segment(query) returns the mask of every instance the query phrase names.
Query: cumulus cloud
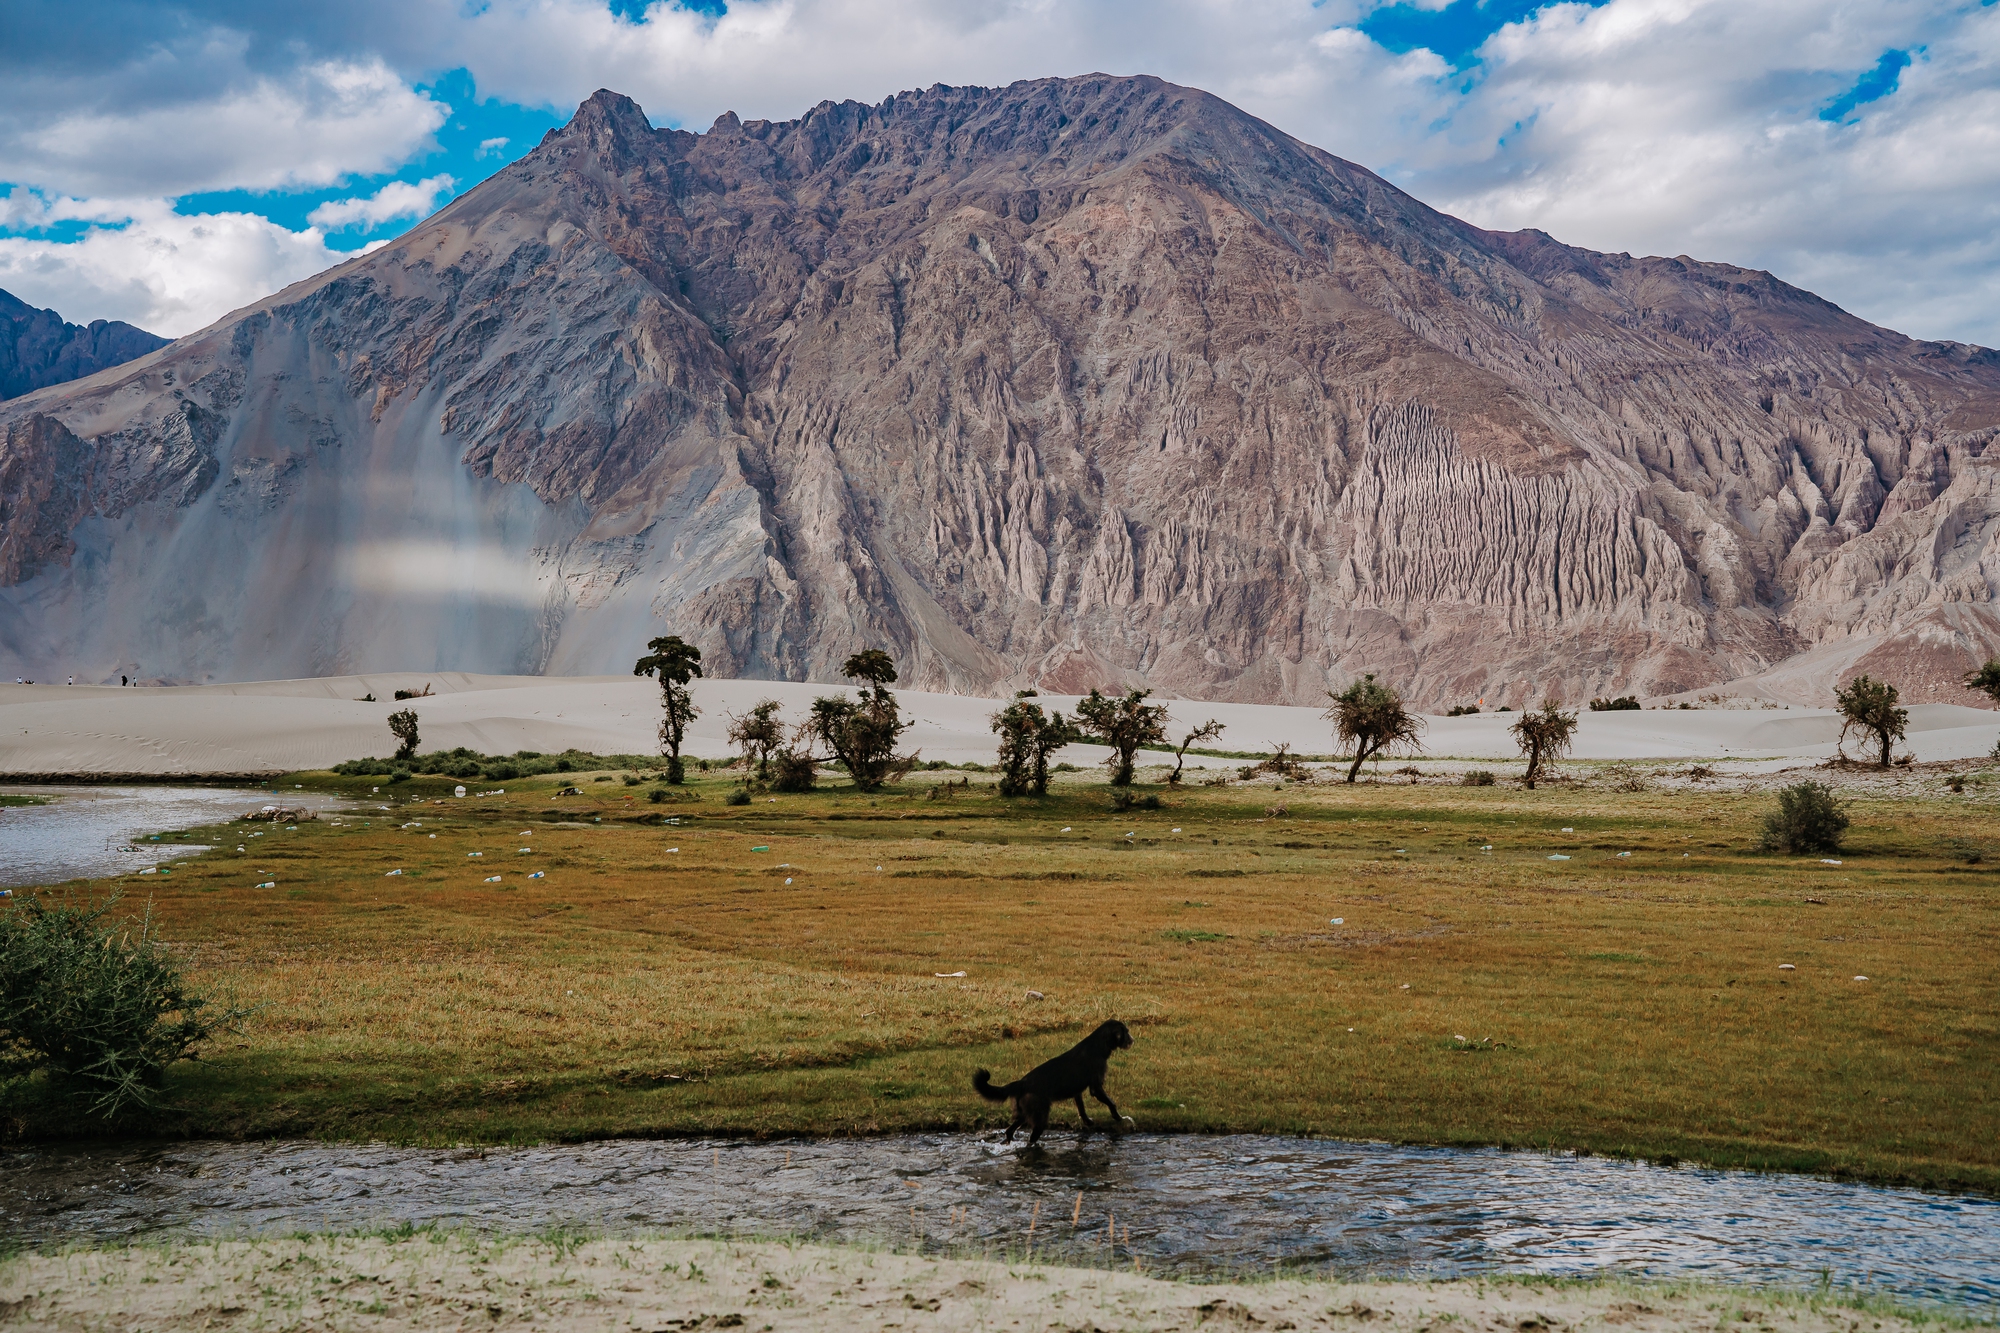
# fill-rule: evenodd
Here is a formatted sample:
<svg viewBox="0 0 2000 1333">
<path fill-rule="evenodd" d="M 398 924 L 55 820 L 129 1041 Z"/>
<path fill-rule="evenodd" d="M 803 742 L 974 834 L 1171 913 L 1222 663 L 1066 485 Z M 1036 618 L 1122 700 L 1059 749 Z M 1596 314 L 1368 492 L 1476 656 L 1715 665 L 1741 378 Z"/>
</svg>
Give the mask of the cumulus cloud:
<svg viewBox="0 0 2000 1333">
<path fill-rule="evenodd" d="M 165 336 L 180 336 L 347 258 L 327 247 L 318 228 L 294 232 L 252 213 L 229 213 L 182 216 L 161 200 L 124 203 L 66 200 L 40 201 L 40 222 L 87 220 L 95 223 L 77 240 L 62 242 L 26 237 L 0 237 L 0 286 L 31 304 L 55 309 L 71 319 L 120 319 Z"/>
<path fill-rule="evenodd" d="M 226 81 L 135 103 L 127 91 L 109 97 L 90 84 L 60 84 L 44 91 L 54 100 L 33 99 L 18 83 L 0 98 L 0 180 L 84 195 L 172 197 L 204 191 L 238 189 L 263 190 L 332 185 L 347 177 L 391 171 L 431 144 L 449 109 L 414 89 L 380 60 L 306 62 L 279 77 L 230 68 Z"/>
<path fill-rule="evenodd" d="M 419 219 L 434 211 L 441 196 L 449 196 L 455 183 L 450 175 L 441 174 L 414 183 L 391 181 L 369 196 L 330 201 L 315 208 L 308 216 L 311 223 L 329 231 L 359 226 L 365 229 L 402 218 Z"/>
</svg>

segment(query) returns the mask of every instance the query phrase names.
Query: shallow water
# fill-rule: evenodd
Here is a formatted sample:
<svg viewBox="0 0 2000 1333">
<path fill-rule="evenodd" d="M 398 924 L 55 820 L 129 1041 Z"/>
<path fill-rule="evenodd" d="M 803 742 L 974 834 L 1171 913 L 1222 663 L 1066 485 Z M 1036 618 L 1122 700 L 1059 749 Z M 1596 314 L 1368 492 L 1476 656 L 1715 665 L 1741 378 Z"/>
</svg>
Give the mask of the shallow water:
<svg viewBox="0 0 2000 1333">
<path fill-rule="evenodd" d="M 175 857 L 207 851 L 207 846 L 177 838 L 152 836 L 232 819 L 272 803 L 325 811 L 349 804 L 341 797 L 296 790 L 154 786 L 8 786 L 0 790 L 43 798 L 47 805 L 0 807 L 0 887 L 51 885 L 74 879 L 125 874 L 168 863 Z"/>
<path fill-rule="evenodd" d="M 173 1232 L 213 1237 L 425 1223 L 506 1231 L 575 1226 L 615 1231 L 672 1230 L 903 1241 L 1017 1251 L 1033 1237 L 1038 1254 L 1122 1263 L 1139 1254 L 1150 1270 L 1211 1271 L 1284 1265 L 1350 1274 L 1457 1276 L 1501 1271 L 1580 1274 L 1612 1271 L 1805 1286 L 1821 1282 L 1991 1309 L 2000 1304 L 2000 1201 L 1780 1176 L 1521 1152 L 1420 1148 L 1244 1136 L 1050 1140 L 1035 1154 L 1002 1148 L 990 1136 L 914 1135 L 878 1139 L 786 1142 L 614 1141 L 522 1149 L 433 1150 L 295 1142 L 38 1148 L 0 1153 L 0 1231 L 36 1242 Z M 1116 1220 L 1117 1245 L 1105 1245 L 1107 1220 Z"/>
</svg>

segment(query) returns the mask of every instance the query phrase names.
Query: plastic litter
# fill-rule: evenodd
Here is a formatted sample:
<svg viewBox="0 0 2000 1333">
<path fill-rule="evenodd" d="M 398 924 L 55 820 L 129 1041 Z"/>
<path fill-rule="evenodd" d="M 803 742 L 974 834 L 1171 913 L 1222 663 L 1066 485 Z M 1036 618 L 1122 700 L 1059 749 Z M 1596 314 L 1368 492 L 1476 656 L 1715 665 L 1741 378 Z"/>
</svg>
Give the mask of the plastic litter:
<svg viewBox="0 0 2000 1333">
<path fill-rule="evenodd" d="M 1779 964 L 1779 970 L 1793 971 L 1796 970 L 1795 965 L 1789 964 Z"/>
<path fill-rule="evenodd" d="M 1489 852 L 1493 850 L 1493 845 L 1489 844 L 1482 847 L 1482 851 Z"/>
<path fill-rule="evenodd" d="M 1176 827 L 1171 830 L 1174 833 L 1181 833 L 1183 829 Z"/>
<path fill-rule="evenodd" d="M 140 874 L 145 875 L 158 873 L 157 867 L 146 867 L 139 871 Z"/>
<path fill-rule="evenodd" d="M 1869 978 L 1862 975 L 1856 975 L 1853 979 L 1858 982 L 1867 982 Z"/>
<path fill-rule="evenodd" d="M 753 852 L 765 852 L 770 850 L 769 845 L 759 845 L 757 846 L 753 846 L 750 850 Z"/>
<path fill-rule="evenodd" d="M 968 974 L 963 970 L 950 973 L 937 973 L 933 976 L 940 978 L 963 978 Z"/>
<path fill-rule="evenodd" d="M 1404 983 L 1398 988 L 1403 989 L 1410 989 L 1411 987 L 1409 983 Z"/>
<path fill-rule="evenodd" d="M 275 887 L 275 880 L 271 881 L 267 881 L 259 884 L 256 887 L 260 889 L 266 889 Z"/>
<path fill-rule="evenodd" d="M 522 847 L 516 850 L 521 854 L 527 854 L 532 852 L 532 847 Z"/>
<path fill-rule="evenodd" d="M 1626 852 L 1617 853 L 1618 858 L 1628 858 L 1632 854 L 1627 850 Z"/>
<path fill-rule="evenodd" d="M 1031 989 L 1026 992 L 1025 998 L 1035 1000 L 1040 1000 L 1046 998 L 1043 992 Z"/>
<path fill-rule="evenodd" d="M 1572 833 L 1575 831 L 1573 827 L 1565 827 L 1560 830 L 1565 833 Z M 1463 1041 L 1463 1038 L 1459 1039 Z"/>
<path fill-rule="evenodd" d="M 461 785 L 454 788 L 454 793 L 455 797 L 462 798 L 467 794 L 467 789 Z"/>
<path fill-rule="evenodd" d="M 467 853 L 467 858 L 476 858 L 484 856 L 482 852 L 474 851 L 476 852 Z"/>
<path fill-rule="evenodd" d="M 385 877 L 401 876 L 404 873 L 402 869 L 398 868 L 385 873 Z"/>
<path fill-rule="evenodd" d="M 484 881 L 488 883 L 499 882 L 502 877 L 498 875 L 486 877 Z"/>
<path fill-rule="evenodd" d="M 537 871 L 530 874 L 527 878 L 534 879 L 541 879 L 545 877 L 545 873 Z"/>
<path fill-rule="evenodd" d="M 665 849 L 667 853 L 677 853 L 681 850 L 677 847 Z"/>
<path fill-rule="evenodd" d="M 1571 859 L 1568 855 L 1562 854 L 1550 854 L 1547 859 L 1554 861 L 1566 861 Z"/>
<path fill-rule="evenodd" d="M 788 877 L 785 881 L 785 885 L 790 886 L 793 882 L 792 878 Z"/>
<path fill-rule="evenodd" d="M 1822 858 L 1820 863 L 1824 865 L 1838 866 L 1842 865 L 1842 861 L 1835 859 Z"/>
<path fill-rule="evenodd" d="M 1340 925 L 1344 924 L 1344 917 L 1336 917 L 1330 919 L 1330 924 L 1336 925 Z"/>
<path fill-rule="evenodd" d="M 1067 833 L 1072 831 L 1071 826 L 1065 826 L 1060 832 Z"/>
</svg>

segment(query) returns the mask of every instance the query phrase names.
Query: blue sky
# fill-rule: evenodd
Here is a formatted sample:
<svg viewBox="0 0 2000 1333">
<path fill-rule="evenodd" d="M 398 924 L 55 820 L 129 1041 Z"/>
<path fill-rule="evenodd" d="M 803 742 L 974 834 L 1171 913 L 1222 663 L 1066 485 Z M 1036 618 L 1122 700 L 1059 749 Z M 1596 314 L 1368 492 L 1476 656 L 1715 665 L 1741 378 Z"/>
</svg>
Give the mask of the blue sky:
<svg viewBox="0 0 2000 1333">
<path fill-rule="evenodd" d="M 825 97 L 874 101 L 905 88 L 1093 72 L 1153 73 L 1217 93 L 1304 139 L 1376 169 L 1434 205 L 1491 228 L 1534 226 L 1593 249 L 1696 255 L 1770 269 L 1868 317 L 1918 335 L 2000 343 L 2000 13 L 1992 0 L 1429 0 L 1385 5 L 1376 0 L 1076 0 L 1059 7 L 1028 0 L 742 0 L 691 7 L 624 0 L 350 0 L 341 6 L 271 6 L 244 0 L 13 0 L 0 15 L 0 286 L 76 319 L 119 317 L 175 335 L 401 231 L 527 151 L 600 85 L 636 96 L 657 124 L 703 129 L 720 111 L 789 118 Z"/>
</svg>

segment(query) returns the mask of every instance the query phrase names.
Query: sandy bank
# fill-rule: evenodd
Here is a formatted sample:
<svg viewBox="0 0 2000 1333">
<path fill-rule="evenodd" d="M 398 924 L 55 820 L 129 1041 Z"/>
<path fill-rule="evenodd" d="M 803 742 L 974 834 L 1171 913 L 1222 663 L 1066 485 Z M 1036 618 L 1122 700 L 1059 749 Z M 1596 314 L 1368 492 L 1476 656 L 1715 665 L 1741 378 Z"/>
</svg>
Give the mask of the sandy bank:
<svg viewBox="0 0 2000 1333">
<path fill-rule="evenodd" d="M 433 696 L 415 701 L 426 749 L 465 746 L 487 753 L 575 748 L 601 753 L 650 753 L 656 751 L 657 693 L 650 681 L 628 677 L 509 677 L 411 673 L 204 686 L 130 688 L 0 685 L 0 774 L 237 774 L 293 771 L 392 751 L 386 724 L 394 689 L 432 687 Z M 1574 758 L 1587 760 L 1820 758 L 1833 754 L 1841 725 L 1829 710 L 1654 711 L 1582 714 Z M 1265 753 L 1282 741 L 1301 754 L 1334 750 L 1328 724 L 1314 708 L 1169 701 L 1177 731 L 1213 716 L 1227 726 L 1216 748 Z M 995 750 L 988 719 L 999 705 L 995 700 L 911 692 L 899 695 L 916 724 L 904 741 L 930 759 L 990 762 Z M 702 715 L 692 728 L 689 751 L 697 756 L 728 756 L 728 715 L 767 697 L 782 701 L 788 719 L 801 718 L 812 697 L 839 687 L 788 682 L 703 680 L 695 688 Z M 2000 713 L 1952 705 L 1924 705 L 1911 708 L 1909 749 L 1924 761 L 1984 756 L 2000 737 Z M 1425 749 L 1430 755 L 1499 760 L 1514 758 L 1507 714 L 1429 719 Z M 1063 754 L 1071 763 L 1094 763 L 1105 751 L 1078 745 Z M 1046 702 L 1067 710 L 1075 700 L 1051 696 Z"/>
<path fill-rule="evenodd" d="M 1322 1329 L 1425 1330 L 1447 1323 L 1510 1331 L 1612 1326 L 1635 1333 L 1702 1328 L 1772 1328 L 1778 1320 L 1795 1333 L 1851 1333 L 1856 1327 L 1899 1333 L 1909 1321 L 1787 1294 L 1624 1283 L 1351 1283 L 1311 1280 L 1196 1285 L 1113 1271 L 972 1260 L 943 1260 L 853 1248 L 714 1241 L 595 1241 L 577 1246 L 417 1233 L 414 1237 L 174 1244 L 14 1257 L 0 1267 L 0 1323 L 49 1329 L 428 1329 L 441 1328 L 847 1330 L 999 1329 L 1042 1330 Z"/>
</svg>

